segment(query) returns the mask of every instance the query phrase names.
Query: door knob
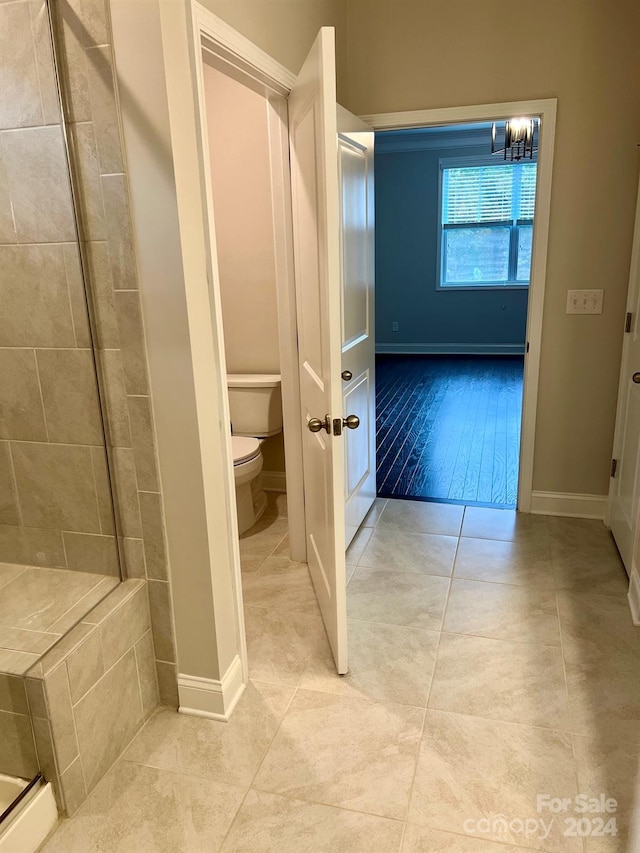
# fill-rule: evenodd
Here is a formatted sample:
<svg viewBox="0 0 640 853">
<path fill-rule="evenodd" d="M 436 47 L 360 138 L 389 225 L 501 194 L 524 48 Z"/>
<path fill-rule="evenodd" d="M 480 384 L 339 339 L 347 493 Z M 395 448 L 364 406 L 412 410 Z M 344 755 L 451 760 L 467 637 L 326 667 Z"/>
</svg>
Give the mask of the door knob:
<svg viewBox="0 0 640 853">
<path fill-rule="evenodd" d="M 632 376 L 632 381 L 637 384 L 640 384 L 640 372 L 634 372 Z"/>
<path fill-rule="evenodd" d="M 356 415 L 350 415 L 343 419 L 343 425 L 349 429 L 354 429 L 358 428 L 360 424 L 360 418 Z"/>
<path fill-rule="evenodd" d="M 341 378 L 345 381 L 349 381 L 351 380 L 353 375 L 351 371 L 347 370 L 343 370 L 341 374 Z"/>
<path fill-rule="evenodd" d="M 308 422 L 308 427 L 311 432 L 316 433 L 320 431 L 324 428 L 328 434 L 331 430 L 329 415 L 326 415 L 324 420 L 320 420 L 319 418 L 311 418 Z"/>
</svg>

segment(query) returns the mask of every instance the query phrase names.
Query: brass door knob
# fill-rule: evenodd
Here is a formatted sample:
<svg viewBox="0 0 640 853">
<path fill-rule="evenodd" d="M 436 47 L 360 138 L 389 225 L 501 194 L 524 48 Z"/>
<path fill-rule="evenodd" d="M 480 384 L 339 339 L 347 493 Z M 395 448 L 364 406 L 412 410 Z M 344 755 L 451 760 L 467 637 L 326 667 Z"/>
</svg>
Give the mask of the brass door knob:
<svg viewBox="0 0 640 853">
<path fill-rule="evenodd" d="M 350 415 L 343 419 L 343 425 L 349 429 L 354 429 L 358 428 L 360 424 L 360 418 L 356 415 Z"/>
<path fill-rule="evenodd" d="M 330 420 L 328 415 L 326 415 L 324 420 L 320 420 L 319 418 L 311 418 L 308 422 L 308 428 L 311 432 L 315 433 L 319 432 L 324 428 L 328 434 L 330 431 Z"/>
<path fill-rule="evenodd" d="M 632 376 L 632 381 L 637 384 L 640 384 L 640 372 L 634 372 Z"/>
<path fill-rule="evenodd" d="M 353 376 L 352 372 L 348 370 L 344 370 L 341 374 L 341 378 L 345 381 L 349 381 L 351 380 Z"/>
</svg>

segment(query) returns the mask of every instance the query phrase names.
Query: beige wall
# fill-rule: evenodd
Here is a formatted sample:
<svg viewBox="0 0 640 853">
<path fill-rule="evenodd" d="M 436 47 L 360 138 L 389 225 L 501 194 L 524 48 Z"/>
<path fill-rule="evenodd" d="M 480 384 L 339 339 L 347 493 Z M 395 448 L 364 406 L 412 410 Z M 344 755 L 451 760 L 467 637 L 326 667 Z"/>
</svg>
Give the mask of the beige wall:
<svg viewBox="0 0 640 853">
<path fill-rule="evenodd" d="M 534 472 L 534 490 L 606 494 L 612 442 L 638 171 L 637 144 L 640 140 L 640 6 L 631 0 L 613 3 L 608 0 L 543 0 L 533 5 L 508 6 L 496 1 L 452 0 L 446 3 L 428 3 L 423 0 L 347 0 L 349 109 L 361 114 L 551 97 L 558 97 L 558 114 Z M 585 317 L 565 315 L 566 291 L 570 288 L 605 288 L 604 313 L 600 316 Z"/>
<path fill-rule="evenodd" d="M 298 72 L 321 26 L 334 26 L 336 30 L 336 47 L 338 100 L 346 106 L 348 99 L 346 84 L 347 80 L 346 5 L 345 0 L 202 0 L 202 4 L 294 73 Z"/>
<path fill-rule="evenodd" d="M 205 87 L 216 239 L 227 369 L 228 373 L 278 373 L 280 369 L 275 258 L 266 99 L 252 90 L 213 67 L 205 65 Z"/>
</svg>

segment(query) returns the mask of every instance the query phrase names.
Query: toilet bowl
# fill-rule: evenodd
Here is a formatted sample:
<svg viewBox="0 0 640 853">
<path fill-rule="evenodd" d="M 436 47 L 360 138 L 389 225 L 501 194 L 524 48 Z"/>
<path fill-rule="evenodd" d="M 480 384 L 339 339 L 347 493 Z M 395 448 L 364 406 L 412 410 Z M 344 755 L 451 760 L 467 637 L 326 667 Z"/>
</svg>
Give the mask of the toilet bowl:
<svg viewBox="0 0 640 853">
<path fill-rule="evenodd" d="M 261 473 L 263 466 L 263 459 L 261 451 L 261 442 L 257 438 L 232 435 L 232 449 L 234 464 L 234 471 L 238 525 L 239 534 L 246 532 L 259 520 L 267 506 L 267 500 L 265 492 L 261 488 Z"/>
<path fill-rule="evenodd" d="M 282 412 L 280 376 L 275 374 L 228 374 L 227 380 L 232 428 L 232 443 L 238 524 L 240 535 L 250 529 L 261 517 L 267 505 L 267 497 L 262 488 L 261 474 L 263 465 L 261 445 L 265 438 L 275 435 L 282 431 Z"/>
</svg>

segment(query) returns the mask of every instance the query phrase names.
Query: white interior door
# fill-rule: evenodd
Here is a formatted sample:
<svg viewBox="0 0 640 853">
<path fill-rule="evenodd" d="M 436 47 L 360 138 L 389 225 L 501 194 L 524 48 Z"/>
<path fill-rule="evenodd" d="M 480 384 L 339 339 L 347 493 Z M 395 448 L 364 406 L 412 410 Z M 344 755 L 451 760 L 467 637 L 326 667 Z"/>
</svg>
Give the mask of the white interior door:
<svg viewBox="0 0 640 853">
<path fill-rule="evenodd" d="M 344 454 L 345 520 L 346 545 L 350 543 L 376 498 L 375 396 L 375 344 L 374 279 L 375 250 L 374 235 L 374 135 L 372 129 L 342 107 L 338 107 L 338 141 L 341 214 L 340 228 L 341 246 L 342 318 L 341 328 L 342 408 L 344 416 L 355 414 L 360 420 L 359 429 L 345 431 Z"/>
<path fill-rule="evenodd" d="M 634 545 L 636 538 L 640 492 L 640 195 L 639 191 L 627 310 L 632 315 L 629 331 L 625 335 L 623 351 L 613 456 L 617 460 L 615 475 L 611 480 L 608 511 L 609 523 L 627 571 L 631 573 Z"/>
<path fill-rule="evenodd" d="M 347 672 L 347 634 L 344 501 L 344 437 L 342 429 L 340 225 L 334 29 L 322 27 L 289 96 L 289 125 L 291 164 L 293 231 L 297 311 L 301 408 L 303 425 L 303 461 L 308 564 L 338 672 Z"/>
</svg>

